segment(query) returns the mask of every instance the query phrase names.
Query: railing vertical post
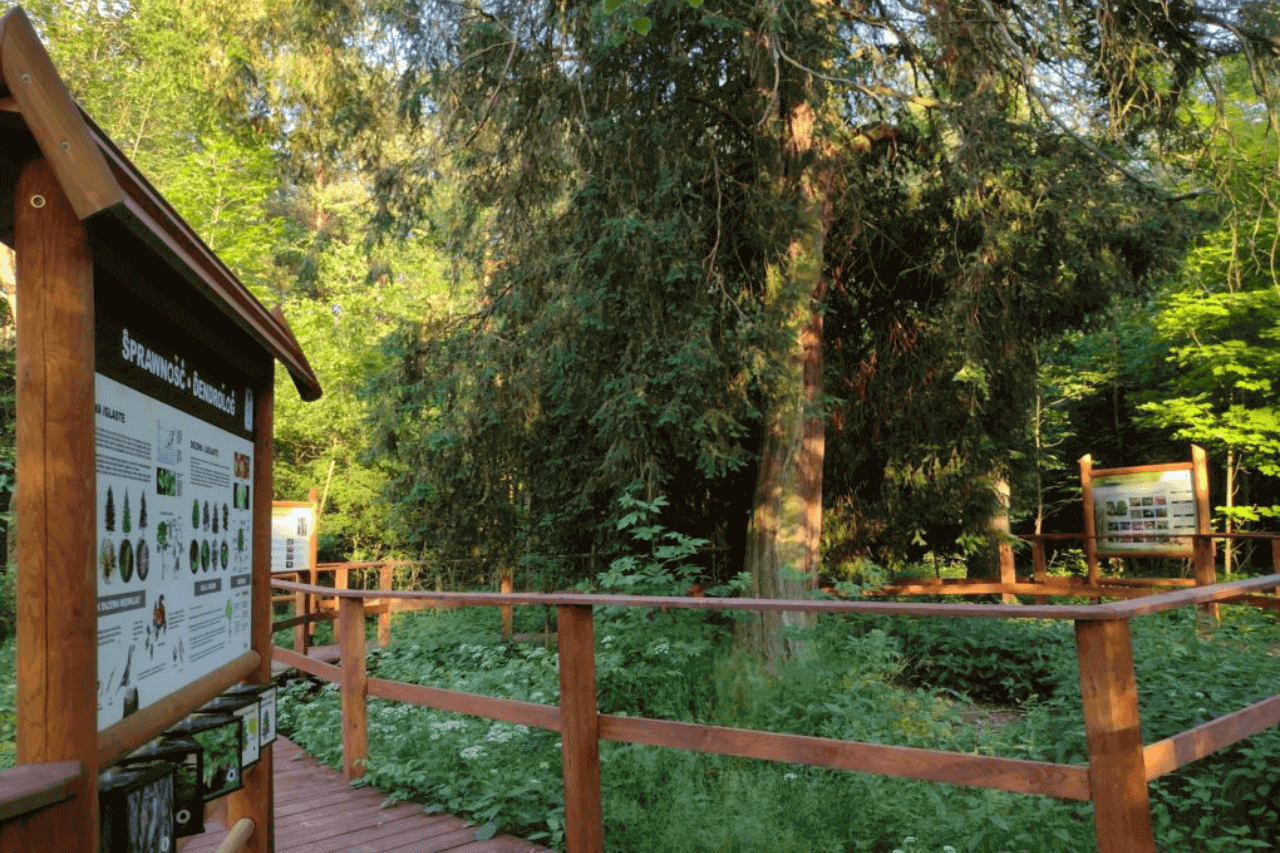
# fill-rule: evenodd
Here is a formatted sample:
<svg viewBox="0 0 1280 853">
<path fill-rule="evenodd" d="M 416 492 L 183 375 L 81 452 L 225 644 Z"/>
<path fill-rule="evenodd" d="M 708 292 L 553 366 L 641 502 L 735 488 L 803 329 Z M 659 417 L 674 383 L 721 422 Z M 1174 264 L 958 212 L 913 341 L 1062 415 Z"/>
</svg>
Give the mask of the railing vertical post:
<svg viewBox="0 0 1280 853">
<path fill-rule="evenodd" d="M 309 643 L 310 623 L 305 621 L 294 627 L 294 651 L 306 656 Z M 309 616 L 311 611 L 309 594 L 300 591 L 295 593 L 295 616 Z M 296 572 L 294 579 L 299 582 L 306 582 L 302 572 Z"/>
<path fill-rule="evenodd" d="M 342 566 L 336 566 L 333 570 L 333 589 L 345 590 L 349 588 L 350 584 L 350 570 Z M 334 600 L 334 609 L 337 610 L 339 600 L 335 595 Z"/>
<path fill-rule="evenodd" d="M 509 605 L 504 605 L 500 608 L 502 624 L 501 632 L 504 639 L 510 639 L 513 634 L 513 607 Z M 500 591 L 504 594 L 511 594 L 513 590 L 513 572 L 509 565 L 502 569 L 500 581 Z"/>
<path fill-rule="evenodd" d="M 1087 564 L 1087 582 L 1091 587 L 1100 583 L 1100 569 L 1097 551 L 1097 534 L 1093 495 L 1093 462 L 1091 454 L 1087 454 L 1079 459 L 1084 511 L 1084 541 Z"/>
<path fill-rule="evenodd" d="M 566 805 L 565 832 L 566 853 L 603 853 L 603 830 L 598 739 L 599 727 L 595 685 L 594 654 L 594 630 L 591 607 L 561 604 L 557 609 L 559 661 L 561 693 L 563 779 Z"/>
<path fill-rule="evenodd" d="M 1195 498 L 1197 534 L 1193 540 L 1193 558 L 1195 579 L 1198 586 L 1208 586 L 1217 583 L 1215 545 L 1210 522 L 1211 514 L 1207 468 L 1207 455 L 1203 448 L 1192 444 L 1192 478 Z M 1201 614 L 1216 623 L 1220 616 L 1218 603 L 1200 605 Z"/>
<path fill-rule="evenodd" d="M 1217 582 L 1213 536 L 1205 534 L 1197 534 L 1193 540 L 1193 561 L 1195 578 L 1197 586 L 1211 586 Z M 1218 603 L 1200 604 L 1199 609 L 1202 615 L 1216 623 L 1220 615 Z"/>
<path fill-rule="evenodd" d="M 1033 548 L 1033 582 L 1043 585 L 1047 583 L 1047 570 L 1044 541 L 1041 536 L 1037 535 L 1032 538 Z M 1049 602 L 1048 596 L 1042 595 L 1037 595 L 1035 599 L 1036 605 L 1043 605 Z"/>
<path fill-rule="evenodd" d="M 368 757 L 366 649 L 365 648 L 363 599 L 354 597 L 338 597 L 339 617 L 338 622 L 341 668 L 340 674 L 343 758 L 343 778 L 348 781 L 364 775 L 364 763 Z"/>
<path fill-rule="evenodd" d="M 383 599 L 385 609 L 378 615 L 377 642 L 380 647 L 387 647 L 390 642 L 390 627 L 392 599 Z M 388 592 L 392 590 L 393 576 L 393 569 L 391 565 L 383 564 L 380 569 L 379 580 L 379 587 L 380 591 Z"/>
<path fill-rule="evenodd" d="M 1075 623 L 1083 707 L 1089 754 L 1089 775 L 1099 853 L 1154 853 L 1155 848 L 1148 796 L 1130 630 L 1127 620 L 1101 621 L 1080 621 Z"/>
<path fill-rule="evenodd" d="M 325 600 L 319 596 L 312 597 L 308 593 L 307 600 L 307 615 L 320 612 L 320 606 Z M 320 587 L 320 570 L 312 563 L 310 569 L 307 569 L 307 583 L 315 587 Z M 307 632 L 307 646 L 314 642 L 316 635 L 316 625 L 314 621 L 310 621 L 301 627 Z M 306 649 L 301 653 L 306 654 Z"/>
<path fill-rule="evenodd" d="M 1270 540 L 1271 544 L 1271 551 L 1273 566 L 1273 574 L 1280 574 L 1280 537 L 1273 536 Z M 1272 591 L 1276 597 L 1280 598 L 1280 584 Z M 1276 611 L 1276 619 L 1280 621 L 1280 611 Z"/>
</svg>

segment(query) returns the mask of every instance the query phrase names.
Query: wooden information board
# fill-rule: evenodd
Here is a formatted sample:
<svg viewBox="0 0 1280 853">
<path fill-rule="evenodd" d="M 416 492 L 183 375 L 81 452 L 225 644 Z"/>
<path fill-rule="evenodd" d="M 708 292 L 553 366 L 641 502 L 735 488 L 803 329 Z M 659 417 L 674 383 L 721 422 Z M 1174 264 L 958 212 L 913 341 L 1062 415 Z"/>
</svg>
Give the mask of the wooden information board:
<svg viewBox="0 0 1280 853">
<path fill-rule="evenodd" d="M 320 384 L 282 316 L 263 307 L 72 100 L 25 13 L 15 8 L 0 18 L 0 237 L 14 248 L 17 262 L 17 760 L 20 765 L 79 766 L 58 793 L 67 799 L 29 818 L 0 825 L 0 849 L 93 852 L 98 845 L 98 773 L 240 681 L 263 684 L 270 680 L 270 548 L 274 361 L 284 364 L 304 400 L 319 398 Z M 229 821 L 248 820 L 247 852 L 272 851 L 272 766 L 269 752 L 244 773 L 243 786 L 226 799 Z"/>
<path fill-rule="evenodd" d="M 1192 461 L 1095 470 L 1091 455 L 1080 459 L 1081 481 L 1085 523 L 1086 547 L 1091 583 L 1097 583 L 1097 562 L 1100 557 L 1160 557 L 1198 559 L 1198 550 L 1208 547 L 1211 558 L 1212 547 L 1195 535 L 1210 533 L 1209 521 L 1207 461 L 1203 449 L 1192 446 Z"/>
<path fill-rule="evenodd" d="M 289 571 L 309 572 L 316 567 L 317 535 L 317 508 L 313 502 L 274 501 L 272 505 L 271 549 L 271 565 L 273 573 Z"/>
</svg>

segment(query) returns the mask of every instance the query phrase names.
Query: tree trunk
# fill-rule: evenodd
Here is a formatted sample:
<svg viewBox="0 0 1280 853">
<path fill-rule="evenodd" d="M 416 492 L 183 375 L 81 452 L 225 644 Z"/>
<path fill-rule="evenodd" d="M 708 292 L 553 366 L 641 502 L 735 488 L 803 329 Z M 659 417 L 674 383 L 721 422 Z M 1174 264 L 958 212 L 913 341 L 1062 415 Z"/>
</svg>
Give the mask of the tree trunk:
<svg viewBox="0 0 1280 853">
<path fill-rule="evenodd" d="M 822 514 L 822 472 L 825 449 L 825 429 L 821 411 L 822 317 L 806 306 L 808 317 L 800 324 L 797 345 L 786 362 L 792 387 L 786 398 L 776 400 L 766 416 L 766 428 L 752 514 L 748 529 L 746 569 L 752 577 L 751 596 L 761 598 L 803 598 L 816 584 L 821 564 Z M 771 666 L 804 654 L 803 645 L 783 638 L 783 626 L 812 626 L 812 614 L 784 613 L 752 613 L 753 618 L 740 624 L 739 644 Z"/>
<path fill-rule="evenodd" d="M 1014 573 L 1012 548 L 1008 540 L 1011 529 L 1009 513 L 1011 501 L 1011 486 L 1004 472 L 995 471 L 987 482 L 994 499 L 992 514 L 987 521 L 988 539 L 967 561 L 966 574 L 967 578 L 999 579 L 1006 582 L 1012 582 Z M 1006 594 L 1006 604 L 1012 599 Z"/>
<path fill-rule="evenodd" d="M 823 465 L 825 450 L 825 429 L 822 407 L 823 333 L 819 304 L 825 295 L 823 252 L 827 223 L 825 194 L 816 186 L 811 174 L 790 178 L 794 191 L 800 194 L 806 215 L 798 237 L 792 240 L 787 255 L 769 271 L 768 298 L 792 343 L 765 419 L 765 430 L 753 508 L 747 535 L 746 569 L 752 577 L 751 596 L 763 598 L 801 598 L 816 585 L 821 566 Z M 783 626 L 811 626 L 813 615 L 793 613 L 760 613 L 739 624 L 737 644 L 771 666 L 804 654 L 803 644 L 783 638 Z M 813 111 L 806 102 L 792 108 L 786 122 L 788 160 L 793 164 L 802 162 L 812 146 Z"/>
<path fill-rule="evenodd" d="M 1234 522 L 1232 512 L 1236 504 L 1235 497 L 1237 488 L 1236 479 L 1237 463 L 1235 449 L 1229 446 L 1226 455 L 1225 475 L 1226 481 L 1225 486 L 1226 512 L 1224 522 L 1224 531 L 1228 534 L 1235 532 Z M 1227 538 L 1224 544 L 1224 576 L 1229 579 L 1232 575 L 1234 551 L 1234 540 Z"/>
</svg>

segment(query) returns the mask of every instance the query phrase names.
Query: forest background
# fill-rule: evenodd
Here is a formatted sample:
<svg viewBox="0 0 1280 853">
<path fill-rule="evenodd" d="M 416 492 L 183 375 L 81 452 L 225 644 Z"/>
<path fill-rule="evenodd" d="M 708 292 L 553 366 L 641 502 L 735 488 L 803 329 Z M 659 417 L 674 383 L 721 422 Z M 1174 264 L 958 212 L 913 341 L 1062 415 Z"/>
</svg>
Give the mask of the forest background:
<svg viewBox="0 0 1280 853">
<path fill-rule="evenodd" d="M 320 403 L 301 404 L 282 375 L 276 420 L 276 498 L 321 491 L 321 560 L 409 557 L 436 561 L 455 582 L 485 583 L 510 570 L 525 588 L 557 588 L 594 575 L 635 536 L 626 500 L 664 508 L 658 523 L 705 546 L 703 584 L 725 584 L 745 569 L 757 595 L 803 594 L 806 584 L 869 584 L 916 566 L 989 574 L 1001 532 L 1082 531 L 1076 460 L 1087 452 L 1104 467 L 1184 460 L 1193 441 L 1210 450 L 1216 529 L 1266 528 L 1280 510 L 1280 421 L 1271 384 L 1278 365 L 1276 60 L 1280 21 L 1275 3 L 907 2 L 620 0 L 556 3 L 342 0 L 156 0 L 144 3 L 35 1 L 26 5 L 68 86 L 87 111 L 268 308 L 280 302 L 326 390 Z M 13 479 L 12 288 L 4 340 L 0 505 L 8 505 Z M 1226 571 L 1250 569 L 1248 552 L 1227 554 Z"/>
</svg>

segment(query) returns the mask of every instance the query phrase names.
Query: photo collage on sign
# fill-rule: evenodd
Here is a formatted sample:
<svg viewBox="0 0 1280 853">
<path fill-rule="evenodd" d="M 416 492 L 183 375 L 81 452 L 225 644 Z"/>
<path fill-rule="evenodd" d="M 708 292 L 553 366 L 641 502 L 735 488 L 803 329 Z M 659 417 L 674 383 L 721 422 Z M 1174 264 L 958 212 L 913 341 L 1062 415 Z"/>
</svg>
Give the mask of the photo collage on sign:
<svg viewBox="0 0 1280 853">
<path fill-rule="evenodd" d="M 1118 537 L 1116 541 L 1144 541 L 1167 542 L 1169 525 L 1167 495 L 1133 495 L 1126 499 L 1122 499 L 1106 501 L 1106 533 L 1118 533 L 1139 534 Z"/>
<path fill-rule="evenodd" d="M 1092 482 L 1093 495 L 1100 549 L 1116 553 L 1134 553 L 1147 550 L 1165 552 L 1190 548 L 1190 539 L 1177 534 L 1187 534 L 1196 532 L 1195 502 L 1189 471 L 1175 470 L 1163 472 L 1145 472 L 1104 476 Z"/>
</svg>

